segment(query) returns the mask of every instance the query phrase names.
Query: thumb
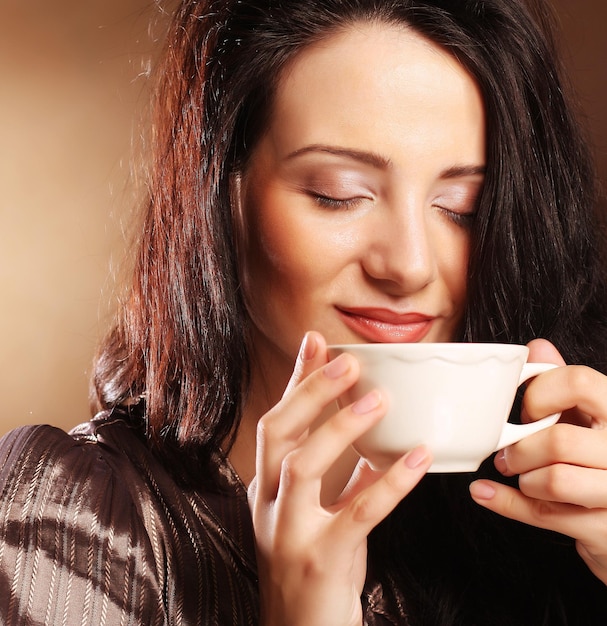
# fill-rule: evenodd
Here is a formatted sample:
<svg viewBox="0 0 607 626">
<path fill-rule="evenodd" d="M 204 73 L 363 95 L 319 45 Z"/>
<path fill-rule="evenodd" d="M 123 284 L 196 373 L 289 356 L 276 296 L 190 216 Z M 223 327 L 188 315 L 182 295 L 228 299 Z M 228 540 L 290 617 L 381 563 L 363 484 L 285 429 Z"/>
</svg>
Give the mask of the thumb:
<svg viewBox="0 0 607 626">
<path fill-rule="evenodd" d="M 560 366 L 566 365 L 566 363 L 557 349 L 550 341 L 542 338 L 531 340 L 527 345 L 529 352 L 528 362 L 535 363 L 551 363 Z M 525 402 L 521 408 L 521 422 L 526 423 L 532 421 L 528 413 Z"/>
<path fill-rule="evenodd" d="M 316 369 L 328 362 L 326 341 L 320 333 L 313 331 L 309 331 L 305 335 L 299 349 L 293 372 L 283 394 L 283 397 L 289 394 L 291 390 L 295 387 L 311 373 Z"/>
<path fill-rule="evenodd" d="M 563 366 L 567 364 L 557 349 L 549 340 L 539 338 L 541 339 L 534 339 L 526 345 L 529 349 L 529 362 L 540 363 L 552 363 L 559 366 Z"/>
</svg>

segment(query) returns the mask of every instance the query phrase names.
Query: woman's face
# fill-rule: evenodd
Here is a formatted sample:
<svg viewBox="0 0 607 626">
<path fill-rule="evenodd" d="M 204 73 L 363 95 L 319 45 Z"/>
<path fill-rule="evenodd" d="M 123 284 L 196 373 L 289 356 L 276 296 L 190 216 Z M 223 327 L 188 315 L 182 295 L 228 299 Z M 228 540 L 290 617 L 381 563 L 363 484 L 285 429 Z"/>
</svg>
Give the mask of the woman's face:
<svg viewBox="0 0 607 626">
<path fill-rule="evenodd" d="M 442 49 L 405 28 L 374 24 L 359 24 L 303 50 L 287 68 L 279 83 L 269 126 L 255 150 L 236 192 L 237 219 L 243 288 L 253 327 L 253 353 L 264 366 L 282 375 L 290 371 L 302 337 L 308 329 L 322 332 L 329 343 L 452 341 L 461 322 L 465 303 L 469 231 L 482 181 L 485 161 L 484 111 L 480 93 L 469 74 Z"/>
</svg>

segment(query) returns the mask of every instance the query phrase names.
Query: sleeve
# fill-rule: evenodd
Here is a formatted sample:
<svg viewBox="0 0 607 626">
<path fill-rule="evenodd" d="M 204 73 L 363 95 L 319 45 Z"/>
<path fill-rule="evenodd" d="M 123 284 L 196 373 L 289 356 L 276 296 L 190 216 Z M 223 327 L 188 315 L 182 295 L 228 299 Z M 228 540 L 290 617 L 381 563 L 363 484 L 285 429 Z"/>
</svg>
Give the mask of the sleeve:
<svg viewBox="0 0 607 626">
<path fill-rule="evenodd" d="M 9 626 L 25 624 L 112 626 L 141 624 L 166 624 L 162 589 L 157 577 L 149 539 L 124 482 L 106 462 L 99 445 L 74 438 L 51 426 L 22 427 L 0 439 L 0 623 Z"/>
</svg>

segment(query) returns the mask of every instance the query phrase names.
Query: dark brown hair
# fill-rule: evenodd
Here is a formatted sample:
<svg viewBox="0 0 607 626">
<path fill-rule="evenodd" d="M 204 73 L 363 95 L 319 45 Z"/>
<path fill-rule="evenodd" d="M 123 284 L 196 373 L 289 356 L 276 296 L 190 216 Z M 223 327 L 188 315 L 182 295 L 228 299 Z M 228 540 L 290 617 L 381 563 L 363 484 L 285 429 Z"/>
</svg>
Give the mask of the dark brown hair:
<svg viewBox="0 0 607 626">
<path fill-rule="evenodd" d="M 183 0 L 177 10 L 157 73 L 148 201 L 138 244 L 132 282 L 114 327 L 100 348 L 94 375 L 94 410 L 137 404 L 130 410 L 143 416 L 151 445 L 160 454 L 195 468 L 234 433 L 239 423 L 239 408 L 248 377 L 247 334 L 248 317 L 241 297 L 232 237 L 229 175 L 244 168 L 270 113 L 273 91 L 285 64 L 305 46 L 358 20 L 376 20 L 409 26 L 451 52 L 472 74 L 482 90 L 487 114 L 487 175 L 474 228 L 469 280 L 469 299 L 462 339 L 525 342 L 540 335 L 552 339 L 570 360 L 604 366 L 607 335 L 602 318 L 605 301 L 605 281 L 594 204 L 593 174 L 585 144 L 565 98 L 543 3 L 515 0 Z"/>
</svg>

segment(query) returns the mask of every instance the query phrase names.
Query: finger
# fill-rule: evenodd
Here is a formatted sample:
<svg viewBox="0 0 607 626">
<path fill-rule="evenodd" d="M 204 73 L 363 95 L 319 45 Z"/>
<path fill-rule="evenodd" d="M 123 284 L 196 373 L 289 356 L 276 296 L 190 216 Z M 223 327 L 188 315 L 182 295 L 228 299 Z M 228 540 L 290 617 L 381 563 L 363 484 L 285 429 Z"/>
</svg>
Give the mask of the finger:
<svg viewBox="0 0 607 626">
<path fill-rule="evenodd" d="M 351 500 L 359 493 L 375 482 L 384 475 L 385 471 L 376 470 L 372 468 L 366 459 L 360 458 L 354 470 L 351 475 L 349 480 L 336 501 L 335 506 L 340 507 L 343 502 Z"/>
<path fill-rule="evenodd" d="M 566 362 L 553 344 L 544 339 L 535 339 L 528 343 L 529 353 L 528 362 L 551 363 L 560 366 L 565 366 Z M 583 415 L 576 411 L 569 410 L 563 411 L 559 421 L 569 423 L 587 426 L 591 426 L 591 420 L 588 416 Z M 527 412 L 524 404 L 521 411 L 521 420 L 524 422 L 532 421 L 532 418 Z"/>
<path fill-rule="evenodd" d="M 566 363 L 562 356 L 553 344 L 547 340 L 543 339 L 535 339 L 527 344 L 529 351 L 528 362 L 545 363 L 552 363 L 559 366 L 564 366 Z"/>
<path fill-rule="evenodd" d="M 249 489 L 249 502 L 253 513 L 255 504 L 259 495 L 264 493 L 264 486 L 266 498 L 276 491 L 279 468 L 272 472 L 270 468 L 280 463 L 285 454 L 291 449 L 293 444 L 287 441 L 278 443 L 279 437 L 278 432 L 275 438 L 277 442 L 273 446 L 265 435 L 272 428 L 265 427 L 261 419 L 257 427 L 256 474 L 254 481 Z M 304 337 L 297 356 L 293 373 L 283 395 L 283 400 L 295 388 L 297 384 L 313 371 L 327 361 L 326 344 L 322 335 L 314 332 L 308 332 Z M 273 422 L 268 416 L 266 422 Z"/>
<path fill-rule="evenodd" d="M 537 469 L 555 464 L 567 464 L 576 466 L 607 470 L 607 430 L 601 431 L 568 424 L 559 423 L 504 449 L 495 457 L 495 466 L 504 475 L 522 474 Z"/>
<path fill-rule="evenodd" d="M 326 343 L 323 336 L 319 333 L 312 331 L 308 331 L 305 335 L 301 344 L 292 375 L 283 394 L 283 397 L 291 392 L 299 382 L 303 380 L 316 369 L 320 367 L 327 362 Z"/>
<path fill-rule="evenodd" d="M 591 416 L 591 424 L 593 428 L 605 428 L 607 424 L 607 377 L 597 371 L 585 366 L 576 365 L 556 368 L 538 376 L 529 383 L 523 398 L 523 407 L 525 414 L 533 420 L 539 419 L 553 413 L 575 408 L 583 414 Z"/>
<path fill-rule="evenodd" d="M 259 422 L 262 431 L 270 430 L 274 438 L 298 440 L 317 419 L 322 411 L 354 384 L 359 374 L 359 366 L 357 360 L 351 354 L 343 353 L 314 371 L 290 390 Z"/>
<path fill-rule="evenodd" d="M 605 513 L 567 503 L 562 503 L 531 498 L 515 488 L 486 480 L 477 480 L 470 485 L 470 492 L 472 497 L 478 504 L 503 516 L 515 520 L 540 528 L 554 531 L 574 538 L 586 543 L 593 543 L 598 535 L 604 535 Z"/>
<path fill-rule="evenodd" d="M 587 508 L 607 508 L 607 471 L 603 470 L 576 466 L 562 463 L 558 463 L 520 475 L 519 488 L 521 492 L 530 497 L 537 499 L 578 505 Z"/>
<path fill-rule="evenodd" d="M 254 476 L 249 485 L 247 489 L 247 501 L 251 512 L 253 512 L 255 503 L 257 496 L 257 489 L 258 485 L 257 476 Z"/>
<path fill-rule="evenodd" d="M 309 435 L 299 446 L 288 454 L 282 463 L 278 499 L 283 491 L 289 491 L 289 500 L 297 513 L 303 506 L 320 505 L 320 484 L 325 475 L 355 440 L 381 419 L 386 411 L 385 400 L 378 391 L 372 390 L 352 404 L 340 410 Z"/>
<path fill-rule="evenodd" d="M 394 463 L 390 469 L 374 482 L 360 492 L 354 488 L 352 492 L 356 494 L 335 517 L 335 522 L 338 526 L 339 536 L 355 545 L 368 535 L 375 526 L 391 513 L 401 500 L 408 495 L 426 473 L 432 462 L 432 455 L 425 446 L 418 446 Z M 363 466 L 362 470 L 363 476 L 367 473 Z"/>
<path fill-rule="evenodd" d="M 333 402 L 357 380 L 359 370 L 357 361 L 353 356 L 344 353 L 308 376 L 283 397 L 280 402 L 259 420 L 257 427 L 257 445 L 256 472 L 259 484 L 257 493 L 264 499 L 273 499 L 276 495 L 280 477 L 282 463 L 286 455 L 296 448 L 307 434 L 309 427 L 316 421 L 327 406 Z M 326 355 L 326 346 L 322 351 Z"/>
</svg>

